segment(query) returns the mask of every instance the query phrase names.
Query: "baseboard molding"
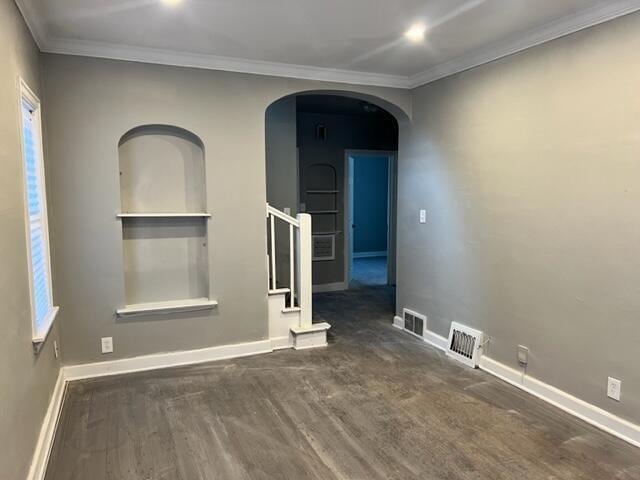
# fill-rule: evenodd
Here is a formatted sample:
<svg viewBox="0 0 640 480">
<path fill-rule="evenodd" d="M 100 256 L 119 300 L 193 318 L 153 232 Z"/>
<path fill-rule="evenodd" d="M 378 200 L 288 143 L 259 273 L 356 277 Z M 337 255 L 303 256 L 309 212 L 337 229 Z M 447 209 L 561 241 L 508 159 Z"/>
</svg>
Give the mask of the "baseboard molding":
<svg viewBox="0 0 640 480">
<path fill-rule="evenodd" d="M 60 369 L 58 376 L 40 431 L 33 457 L 27 480 L 44 480 L 49 457 L 53 444 L 53 442 L 64 400 L 64 395 L 67 383 L 62 369 Z"/>
<path fill-rule="evenodd" d="M 355 251 L 353 254 L 353 259 L 362 258 L 383 257 L 387 257 L 388 253 L 387 251 L 379 251 L 375 252 L 360 252 L 356 253 Z"/>
<path fill-rule="evenodd" d="M 271 338 L 270 341 L 270 345 L 272 350 L 278 350 L 283 349 L 292 348 L 290 336 L 284 336 L 283 337 L 279 337 Z"/>
<path fill-rule="evenodd" d="M 347 290 L 349 285 L 345 282 L 336 282 L 338 283 L 333 283 L 313 285 L 312 290 L 313 293 L 322 293 L 340 291 Z"/>
<path fill-rule="evenodd" d="M 486 356 L 481 356 L 479 368 L 488 373 L 586 422 L 637 447 L 640 447 L 640 426 L 619 417 L 601 408 L 586 402 L 559 389 L 530 376 L 525 375 L 520 371 L 496 361 Z M 447 351 L 448 339 L 426 329 L 423 340 L 427 343 L 443 351 Z M 412 334 L 404 329 L 404 323 L 401 317 L 395 315 L 393 326 L 399 329 Z"/>
<path fill-rule="evenodd" d="M 394 316 L 394 321 L 393 326 L 422 340 L 430 345 L 435 347 L 441 350 L 446 351 L 448 346 L 448 339 L 426 329 L 423 337 L 418 336 L 413 332 L 404 329 L 404 323 L 403 319 L 399 316 Z"/>
<path fill-rule="evenodd" d="M 163 353 L 103 362 L 65 366 L 61 368 L 37 442 L 27 480 L 44 480 L 49 457 L 53 443 L 59 417 L 63 407 L 65 390 L 68 383 L 76 380 L 167 368 L 233 358 L 237 358 L 259 354 L 270 353 L 276 348 L 272 344 L 272 339 L 231 345 L 226 345 L 195 350 Z M 275 344 L 279 345 L 281 339 L 274 339 Z"/>
<path fill-rule="evenodd" d="M 271 341 L 267 340 L 238 344 L 219 346 L 195 350 L 162 353 L 116 360 L 69 366 L 63 367 L 65 378 L 68 381 L 151 370 L 194 364 L 253 355 L 272 352 Z"/>
<path fill-rule="evenodd" d="M 515 386 L 596 427 L 621 439 L 635 446 L 640 447 L 640 426 L 614 415 L 607 411 L 573 396 L 568 393 L 525 374 L 520 371 L 498 362 L 484 355 L 480 360 L 480 368 L 510 384 Z"/>
</svg>

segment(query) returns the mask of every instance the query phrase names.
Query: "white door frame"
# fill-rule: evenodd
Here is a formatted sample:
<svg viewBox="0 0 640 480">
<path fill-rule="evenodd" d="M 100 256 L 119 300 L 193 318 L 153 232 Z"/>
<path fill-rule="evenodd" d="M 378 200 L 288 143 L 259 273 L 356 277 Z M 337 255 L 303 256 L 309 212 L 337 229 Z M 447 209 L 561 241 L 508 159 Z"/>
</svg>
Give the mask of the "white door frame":
<svg viewBox="0 0 640 480">
<path fill-rule="evenodd" d="M 346 149 L 344 159 L 344 219 L 343 223 L 344 253 L 344 287 L 349 288 L 351 277 L 351 268 L 353 253 L 353 233 L 352 229 L 353 189 L 352 181 L 353 165 L 352 156 L 370 155 L 375 156 L 388 156 L 388 170 L 387 229 L 387 284 L 395 283 L 395 244 L 396 238 L 393 230 L 396 220 L 396 198 L 397 151 L 377 150 Z"/>
</svg>

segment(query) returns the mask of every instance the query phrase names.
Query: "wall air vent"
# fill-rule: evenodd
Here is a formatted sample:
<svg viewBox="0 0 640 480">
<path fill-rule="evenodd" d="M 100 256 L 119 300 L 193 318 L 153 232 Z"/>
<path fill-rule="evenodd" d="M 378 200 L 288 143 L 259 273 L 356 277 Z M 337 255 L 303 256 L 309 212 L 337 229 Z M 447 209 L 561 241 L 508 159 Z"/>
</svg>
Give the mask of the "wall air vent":
<svg viewBox="0 0 640 480">
<path fill-rule="evenodd" d="M 335 237 L 332 233 L 328 235 L 312 235 L 312 261 L 328 261 L 335 260 Z"/>
<path fill-rule="evenodd" d="M 479 331 L 456 322 L 452 322 L 448 340 L 448 348 L 447 355 L 473 368 L 477 368 L 483 342 L 483 333 Z"/>
<path fill-rule="evenodd" d="M 425 316 L 405 308 L 403 311 L 404 331 L 405 330 L 409 332 L 422 338 L 426 327 L 426 318 Z"/>
</svg>

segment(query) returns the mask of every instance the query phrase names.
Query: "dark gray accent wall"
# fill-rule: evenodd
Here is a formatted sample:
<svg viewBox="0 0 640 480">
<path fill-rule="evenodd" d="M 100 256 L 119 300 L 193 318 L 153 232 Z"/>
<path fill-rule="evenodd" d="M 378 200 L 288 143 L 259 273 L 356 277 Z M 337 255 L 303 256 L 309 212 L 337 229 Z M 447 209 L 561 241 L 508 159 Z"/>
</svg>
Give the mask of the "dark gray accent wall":
<svg viewBox="0 0 640 480">
<path fill-rule="evenodd" d="M 360 115 L 319 114 L 299 111 L 297 115 L 300 181 L 300 203 L 308 203 L 305 188 L 307 181 L 305 175 L 310 166 L 318 164 L 331 165 L 335 170 L 337 178 L 337 189 L 341 192 L 336 197 L 338 214 L 336 218 L 337 229 L 342 231 L 344 227 L 345 151 L 350 149 L 394 151 L 398 149 L 398 125 L 391 115 L 381 120 L 379 115 L 374 115 L 370 118 Z M 344 281 L 344 241 L 343 232 L 336 236 L 336 259 L 332 261 L 313 262 L 313 285 L 338 283 Z M 317 125 L 325 125 L 327 133 L 326 141 L 316 138 L 316 129 Z"/>
<path fill-rule="evenodd" d="M 640 423 L 640 374 L 637 357 L 640 347 L 640 209 L 640 34 L 640 14 L 632 14 L 414 90 L 412 130 L 399 166 L 398 263 L 398 313 L 404 306 L 428 315 L 428 329 L 446 336 L 452 320 L 480 328 L 492 337 L 486 351 L 490 357 L 517 369 L 516 350 L 518 343 L 530 347 L 530 375 L 633 422 Z M 607 376 L 622 379 L 622 402 L 617 402 L 606 397 Z M 419 209 L 427 209 L 427 224 L 419 224 Z"/>
<path fill-rule="evenodd" d="M 0 5 L 0 162 L 2 172 L 0 176 L 0 323 L 2 330 L 0 337 L 0 479 L 24 479 L 27 475 L 40 430 L 59 371 L 59 364 L 53 354 L 53 341 L 58 339 L 58 328 L 55 324 L 39 354 L 35 355 L 32 344 L 30 300 L 21 148 L 18 76 L 22 77 L 34 92 L 41 97 L 43 111 L 47 109 L 46 98 L 42 97 L 40 85 L 39 52 L 14 2 L 4 0 Z M 45 154 L 46 168 L 50 170 L 51 166 Z M 54 298 L 57 297 L 58 286 L 54 284 Z"/>
</svg>

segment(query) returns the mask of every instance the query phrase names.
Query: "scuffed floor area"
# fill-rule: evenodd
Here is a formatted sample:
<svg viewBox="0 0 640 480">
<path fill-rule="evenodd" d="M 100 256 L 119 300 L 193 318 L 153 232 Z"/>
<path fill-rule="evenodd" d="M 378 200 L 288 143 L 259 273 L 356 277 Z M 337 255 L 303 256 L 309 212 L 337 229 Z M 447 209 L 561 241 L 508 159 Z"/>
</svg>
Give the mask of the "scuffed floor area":
<svg viewBox="0 0 640 480">
<path fill-rule="evenodd" d="M 392 327 L 393 290 L 381 287 L 315 296 L 316 318 L 333 324 L 329 348 L 304 351 L 287 351 L 215 363 L 75 382 L 70 385 L 48 470 L 46 480 L 121 480 L 302 479 L 541 480 L 640 480 L 640 451 L 482 372 L 463 367 L 417 339 Z"/>
</svg>

